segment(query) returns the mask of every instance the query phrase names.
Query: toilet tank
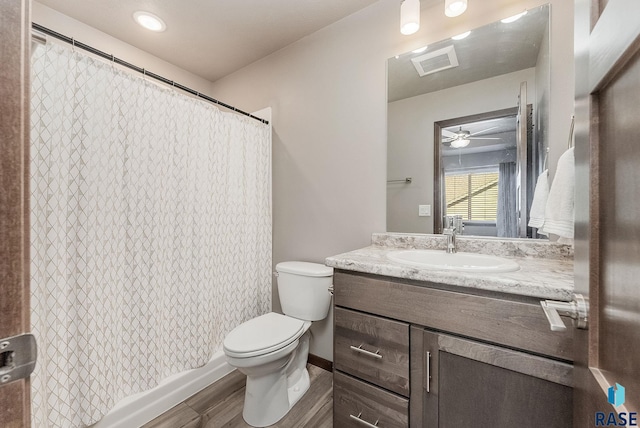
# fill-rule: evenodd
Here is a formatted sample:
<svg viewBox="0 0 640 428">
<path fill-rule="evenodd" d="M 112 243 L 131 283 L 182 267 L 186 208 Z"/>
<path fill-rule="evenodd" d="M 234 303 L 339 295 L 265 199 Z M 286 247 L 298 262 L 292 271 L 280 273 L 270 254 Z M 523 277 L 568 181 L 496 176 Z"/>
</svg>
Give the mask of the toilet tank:
<svg viewBox="0 0 640 428">
<path fill-rule="evenodd" d="M 284 314 L 301 320 L 314 321 L 325 319 L 328 313 L 331 301 L 331 296 L 329 289 L 333 283 L 333 268 L 321 264 L 305 262 L 290 261 L 276 264 L 277 282 L 280 302 Z"/>
</svg>

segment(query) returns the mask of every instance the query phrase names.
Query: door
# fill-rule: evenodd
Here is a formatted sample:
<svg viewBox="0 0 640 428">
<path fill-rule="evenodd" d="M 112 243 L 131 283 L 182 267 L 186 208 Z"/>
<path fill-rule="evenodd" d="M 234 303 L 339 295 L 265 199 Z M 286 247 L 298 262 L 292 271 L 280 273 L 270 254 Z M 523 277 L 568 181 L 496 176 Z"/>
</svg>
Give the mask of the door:
<svg viewBox="0 0 640 428">
<path fill-rule="evenodd" d="M 565 428 L 571 426 L 572 414 L 571 408 L 572 396 L 572 364 L 562 362 L 514 350 L 424 329 L 422 340 L 422 354 L 416 363 L 423 369 L 421 374 L 412 378 L 412 382 L 420 378 L 423 388 L 411 396 L 412 425 L 427 427 L 480 427 Z M 416 411 L 422 413 L 422 420 L 417 419 Z"/>
<path fill-rule="evenodd" d="M 30 25 L 29 4 L 27 0 L 0 1 L 0 136 L 2 151 L 0 158 L 0 423 L 1 427 L 28 427 L 30 419 L 30 399 L 28 379 L 12 381 L 5 370 L 13 361 L 13 356 L 8 355 L 7 346 L 2 339 L 29 331 L 29 238 L 28 234 L 29 214 L 28 168 L 29 162 L 29 105 L 30 101 L 29 74 L 29 59 Z"/>
<path fill-rule="evenodd" d="M 639 110 L 640 90 L 640 3 L 636 0 L 575 0 L 576 101 L 576 229 L 575 260 L 576 292 L 589 297 L 589 330 L 576 330 L 574 426 L 619 426 L 630 419 L 629 412 L 640 411 L 640 241 L 640 138 L 640 114 Z"/>
</svg>

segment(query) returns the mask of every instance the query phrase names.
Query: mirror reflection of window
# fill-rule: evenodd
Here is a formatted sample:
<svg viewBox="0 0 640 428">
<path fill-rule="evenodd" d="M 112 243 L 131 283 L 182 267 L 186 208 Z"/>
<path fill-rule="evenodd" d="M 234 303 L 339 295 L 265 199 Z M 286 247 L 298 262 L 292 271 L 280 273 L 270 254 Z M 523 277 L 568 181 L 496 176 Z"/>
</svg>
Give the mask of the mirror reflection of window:
<svg viewBox="0 0 640 428">
<path fill-rule="evenodd" d="M 498 198 L 498 180 L 499 176 L 496 165 L 493 172 L 459 172 L 446 175 L 445 180 L 446 215 L 461 215 L 463 219 L 468 223 L 474 221 L 491 222 L 495 224 L 497 218 Z"/>
</svg>

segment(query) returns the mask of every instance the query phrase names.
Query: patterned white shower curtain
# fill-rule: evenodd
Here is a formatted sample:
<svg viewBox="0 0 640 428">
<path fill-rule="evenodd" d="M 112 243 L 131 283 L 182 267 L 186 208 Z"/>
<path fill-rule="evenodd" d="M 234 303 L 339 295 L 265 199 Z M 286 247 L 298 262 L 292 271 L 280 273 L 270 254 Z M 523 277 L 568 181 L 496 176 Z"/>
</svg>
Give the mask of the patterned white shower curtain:
<svg viewBox="0 0 640 428">
<path fill-rule="evenodd" d="M 222 112 L 212 105 L 145 80 L 66 46 L 51 43 L 37 47 L 32 57 L 31 218 L 32 328 L 39 345 L 38 363 L 32 379 L 33 427 L 81 427 L 96 422 L 125 396 L 154 387 L 161 379 L 178 372 L 203 365 L 221 347 L 225 334 L 243 321 L 271 310 L 271 169 L 269 127 L 253 119 Z"/>
</svg>

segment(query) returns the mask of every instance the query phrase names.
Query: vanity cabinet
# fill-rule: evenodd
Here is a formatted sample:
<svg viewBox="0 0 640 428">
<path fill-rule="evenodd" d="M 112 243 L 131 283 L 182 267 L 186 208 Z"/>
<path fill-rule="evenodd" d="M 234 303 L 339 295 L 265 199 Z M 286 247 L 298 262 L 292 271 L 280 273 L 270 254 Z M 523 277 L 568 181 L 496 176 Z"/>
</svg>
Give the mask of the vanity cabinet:
<svg viewBox="0 0 640 428">
<path fill-rule="evenodd" d="M 336 270 L 334 276 L 334 426 L 435 427 L 571 427 L 572 401 L 572 329 L 562 332 L 552 332 L 537 299 L 462 289 L 423 282 Z"/>
</svg>

